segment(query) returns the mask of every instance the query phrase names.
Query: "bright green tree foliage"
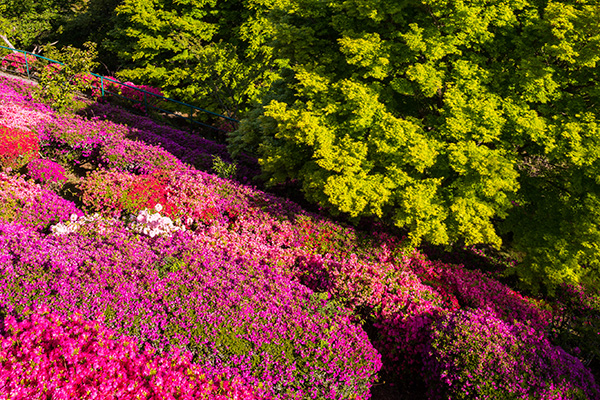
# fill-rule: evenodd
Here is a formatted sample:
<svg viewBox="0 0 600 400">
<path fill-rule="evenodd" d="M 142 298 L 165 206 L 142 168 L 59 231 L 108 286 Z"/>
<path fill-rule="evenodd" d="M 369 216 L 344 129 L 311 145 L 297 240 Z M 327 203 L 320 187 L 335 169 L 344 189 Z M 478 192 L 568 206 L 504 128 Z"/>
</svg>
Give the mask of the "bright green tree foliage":
<svg viewBox="0 0 600 400">
<path fill-rule="evenodd" d="M 44 47 L 44 53 L 47 58 L 61 62 L 62 65 L 51 63 L 41 69 L 38 85 L 33 92 L 35 98 L 48 104 L 58 111 L 62 112 L 71 111 L 77 103 L 76 98 L 76 92 L 82 93 L 92 88 L 93 83 L 93 79 L 85 79 L 89 76 L 89 72 L 99 64 L 95 61 L 97 57 L 96 43 L 87 42 L 83 44 L 84 49 L 80 49 L 69 46 L 64 47 L 59 50 L 50 45 Z"/>
<path fill-rule="evenodd" d="M 271 50 L 263 44 L 269 36 L 269 24 L 263 15 L 270 6 L 253 0 L 238 1 L 232 0 L 123 0 L 117 10 L 121 25 L 114 30 L 112 47 L 126 63 L 130 64 L 126 69 L 119 72 L 118 76 L 132 81 L 158 85 L 168 94 L 184 101 L 202 106 L 217 112 L 236 116 L 247 108 L 269 85 L 276 75 L 270 62 Z"/>
<path fill-rule="evenodd" d="M 344 1 L 290 0 L 270 14 L 275 31 L 274 54 L 284 67 L 280 84 L 274 85 L 262 106 L 249 113 L 230 144 L 233 151 L 252 149 L 259 152 L 266 176 L 274 183 L 292 179 L 300 181 L 307 198 L 353 217 L 377 216 L 408 230 L 412 245 L 423 239 L 435 244 L 482 243 L 502 246 L 501 233 L 514 238 L 509 244 L 523 255 L 527 267 L 520 268 L 522 278 L 535 285 L 540 275 L 548 284 L 598 275 L 600 256 L 600 210 L 600 130 L 597 123 L 600 95 L 598 60 L 600 56 L 600 8 L 595 2 L 515 0 L 348 0 Z"/>
</svg>

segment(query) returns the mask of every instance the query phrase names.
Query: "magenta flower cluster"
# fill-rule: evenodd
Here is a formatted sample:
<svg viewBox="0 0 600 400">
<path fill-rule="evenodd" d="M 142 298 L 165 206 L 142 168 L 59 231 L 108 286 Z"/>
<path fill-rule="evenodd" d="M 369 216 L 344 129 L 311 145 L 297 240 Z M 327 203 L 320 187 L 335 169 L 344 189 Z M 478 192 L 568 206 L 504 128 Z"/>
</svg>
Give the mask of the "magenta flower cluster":
<svg viewBox="0 0 600 400">
<path fill-rule="evenodd" d="M 63 166 L 51 160 L 38 158 L 31 161 L 27 166 L 29 176 L 41 184 L 54 183 L 60 184 L 67 181 L 67 173 Z"/>
<path fill-rule="evenodd" d="M 26 180 L 22 177 L 10 176 L 0 172 L 0 203 L 3 205 L 0 208 L 0 221 L 13 222 L 28 226 L 32 229 L 39 231 L 43 231 L 47 230 L 54 224 L 69 220 L 73 214 L 82 216 L 83 212 L 77 208 L 73 202 L 64 199 L 53 192 L 43 188 L 39 185 Z"/>
<path fill-rule="evenodd" d="M 160 97 L 156 97 L 163 95 L 160 89 L 147 85 L 137 85 L 131 82 L 124 82 L 124 84 L 121 88 L 121 94 L 126 98 L 134 100 L 133 108 L 134 108 L 142 112 L 148 112 L 147 106 L 154 106 L 160 101 Z"/>
<path fill-rule="evenodd" d="M 191 353 L 175 350 L 168 358 L 159 356 L 151 349 L 140 352 L 135 338 L 119 336 L 100 321 L 92 321 L 77 313 L 65 319 L 44 307 L 35 311 L 26 319 L 19 323 L 11 314 L 4 319 L 5 336 L 0 338 L 0 394 L 1 398 L 54 399 L 80 399 L 84 398 L 105 399 L 123 398 L 148 399 L 212 400 L 237 399 L 257 400 L 262 399 L 237 379 L 229 380 L 219 376 L 209 377 L 199 366 L 191 363 Z"/>
<path fill-rule="evenodd" d="M 257 388 L 264 387 L 264 393 L 280 398 L 366 398 L 375 373 L 381 366 L 379 356 L 360 327 L 351 323 L 346 316 L 323 309 L 324 303 L 312 297 L 308 289 L 270 270 L 257 260 L 232 259 L 222 252 L 216 253 L 208 247 L 206 241 L 190 232 L 177 232 L 169 237 L 134 236 L 119 220 L 100 221 L 74 233 L 57 235 L 40 234 L 16 224 L 0 225 L 0 304 L 12 312 L 24 313 L 24 307 L 48 306 L 62 315 L 72 315 L 75 307 L 88 316 L 102 313 L 107 324 L 123 334 L 139 337 L 141 341 L 167 354 L 174 348 L 186 348 L 194 354 L 195 359 L 209 374 L 238 376 L 247 384 Z"/>
</svg>

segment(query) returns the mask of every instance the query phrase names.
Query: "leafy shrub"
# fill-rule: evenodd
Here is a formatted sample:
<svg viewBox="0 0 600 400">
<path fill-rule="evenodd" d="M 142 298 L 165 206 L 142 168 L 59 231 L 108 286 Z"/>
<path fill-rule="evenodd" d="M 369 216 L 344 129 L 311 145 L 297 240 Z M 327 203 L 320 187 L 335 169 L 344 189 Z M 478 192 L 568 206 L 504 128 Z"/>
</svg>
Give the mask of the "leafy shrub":
<svg viewBox="0 0 600 400">
<path fill-rule="evenodd" d="M 236 172 L 236 167 L 235 163 L 228 163 L 224 161 L 218 156 L 214 155 L 213 160 L 212 169 L 217 176 L 224 179 L 231 179 L 235 176 Z"/>
<path fill-rule="evenodd" d="M 48 104 L 58 111 L 65 112 L 73 107 L 75 103 L 75 96 L 76 92 L 83 92 L 92 88 L 92 82 L 81 78 L 89 73 L 97 64 L 94 60 L 97 56 L 95 44 L 87 41 L 84 45 L 85 49 L 79 49 L 69 46 L 63 47 L 60 51 L 50 45 L 45 47 L 47 57 L 63 63 L 61 64 L 51 63 L 42 68 L 38 86 L 34 93 L 35 98 Z"/>
<path fill-rule="evenodd" d="M 600 359 L 600 294 L 596 291 L 579 286 L 563 284 L 557 291 L 555 299 L 552 303 L 554 307 L 550 330 L 553 341 L 557 343 L 572 354 L 582 358 L 587 364 L 594 359 Z"/>
<path fill-rule="evenodd" d="M 591 374 L 578 359 L 566 353 L 562 348 L 554 346 L 540 333 L 520 322 L 508 323 L 498 318 L 494 312 L 485 309 L 473 310 L 462 309 L 443 316 L 432 324 L 429 348 L 424 354 L 426 358 L 424 376 L 430 386 L 430 398 L 459 399 L 579 399 L 583 400 L 600 398 L 600 390 Z"/>
<path fill-rule="evenodd" d="M 99 77 L 95 76 L 90 73 L 85 74 L 78 74 L 74 77 L 75 85 L 78 87 L 82 87 L 87 89 L 83 92 L 87 95 L 91 96 L 95 101 L 102 95 L 100 83 L 101 84 Z"/>
<path fill-rule="evenodd" d="M 33 159 L 37 157 L 40 148 L 39 145 L 38 137 L 32 132 L 15 128 L 10 128 L 0 124 L 0 168 L 12 168 L 17 169 L 28 164 Z"/>
<path fill-rule="evenodd" d="M 18 396 L 30 399 L 69 398 L 123 399 L 127 398 L 146 399 L 167 398 L 217 400 L 241 398 L 251 400 L 260 398 L 236 379 L 228 380 L 221 377 L 207 377 L 200 366 L 192 364 L 190 354 L 175 350 L 168 358 L 158 356 L 150 349 L 142 353 L 138 350 L 136 338 L 118 336 L 115 332 L 107 328 L 99 321 L 88 321 L 80 313 L 64 318 L 44 308 L 33 313 L 19 323 L 11 314 L 4 319 L 5 335 L 0 336 L 0 396 Z"/>
</svg>

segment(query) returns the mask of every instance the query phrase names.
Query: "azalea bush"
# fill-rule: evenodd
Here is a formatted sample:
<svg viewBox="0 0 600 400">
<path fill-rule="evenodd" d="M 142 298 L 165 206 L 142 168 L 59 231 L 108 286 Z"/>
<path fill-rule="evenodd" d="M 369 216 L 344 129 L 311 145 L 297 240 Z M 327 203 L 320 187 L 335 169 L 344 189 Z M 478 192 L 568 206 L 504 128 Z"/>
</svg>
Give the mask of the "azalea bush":
<svg viewBox="0 0 600 400">
<path fill-rule="evenodd" d="M 4 318 L 4 335 L 0 336 L 0 397 L 25 396 L 29 399 L 64 398 L 83 398 L 87 396 L 98 399 L 130 398 L 143 399 L 159 399 L 173 396 L 183 400 L 262 399 L 251 388 L 243 385 L 238 378 L 229 379 L 219 376 L 207 376 L 201 365 L 193 364 L 189 352 L 173 351 L 169 357 L 159 357 L 153 349 L 139 351 L 136 338 L 121 336 L 107 327 L 99 320 L 87 320 L 82 314 L 76 313 L 66 318 L 43 308 L 32 313 L 20 322 L 12 314 Z"/>
<path fill-rule="evenodd" d="M 213 193 L 203 181 L 202 176 L 196 176 L 192 173 L 181 171 L 169 171 L 159 170 L 149 174 L 139 175 L 113 170 L 96 170 L 84 179 L 80 185 L 82 192 L 82 202 L 92 210 L 113 216 L 121 216 L 121 214 L 136 214 L 144 208 L 151 209 L 160 203 L 163 214 L 174 219 L 186 220 L 190 218 L 194 221 L 208 223 L 221 216 L 221 211 L 226 203 Z"/>
<path fill-rule="evenodd" d="M 39 185 L 26 180 L 22 177 L 16 176 L 10 176 L 0 172 L 0 201 L 3 205 L 0 209 L 0 221 L 11 222 L 16 222 L 30 227 L 38 231 L 43 231 L 48 229 L 54 224 L 69 220 L 72 214 L 83 215 L 83 212 L 77 208 L 73 202 L 64 199 L 53 192 L 43 188 Z"/>
<path fill-rule="evenodd" d="M 185 230 L 185 226 L 179 221 L 179 223 L 174 223 L 169 217 L 161 215 L 162 205 L 158 204 L 154 207 L 155 214 L 146 209 L 141 210 L 137 216 L 131 216 L 131 220 L 129 227 L 133 232 L 142 233 L 151 237 L 158 235 L 170 235 L 175 232 Z M 188 225 L 191 225 L 191 219 L 187 219 Z"/>
<path fill-rule="evenodd" d="M 593 375 L 586 369 L 578 359 L 567 353 L 561 348 L 553 345 L 538 331 L 520 321 L 506 322 L 498 318 L 494 312 L 483 308 L 474 310 L 465 309 L 446 314 L 438 319 L 431 328 L 429 347 L 424 353 L 426 357 L 424 375 L 430 389 L 430 398 L 449 399 L 582 399 L 580 400 L 600 398 L 600 389 L 595 382 Z"/>
<path fill-rule="evenodd" d="M 137 85 L 131 82 L 124 82 L 124 85 L 121 85 L 121 95 L 126 98 L 134 100 L 133 108 L 139 111 L 147 114 L 151 109 L 151 107 L 154 107 L 160 102 L 163 95 L 160 89 L 158 88 L 146 85 Z"/>
<path fill-rule="evenodd" d="M 98 159 L 98 163 L 103 165 L 104 167 L 122 171 L 126 171 L 141 174 L 145 174 L 150 173 L 157 169 L 180 169 L 183 163 L 171 154 L 163 149 L 159 146 L 150 145 L 138 140 L 121 139 L 119 140 L 106 140 L 99 146 L 100 152 Z"/>
<path fill-rule="evenodd" d="M 17 169 L 28 164 L 33 159 L 37 157 L 40 149 L 38 137 L 31 131 L 7 127 L 0 124 L 0 168 L 6 168 Z"/>
<path fill-rule="evenodd" d="M 29 73 L 33 73 L 36 69 L 37 59 L 34 55 L 28 55 L 18 52 L 16 53 L 11 53 L 4 56 L 1 61 L 0 64 L 3 69 L 10 69 L 15 71 L 21 74 L 26 74 L 29 67 Z"/>
<path fill-rule="evenodd" d="M 50 185 L 54 184 L 59 185 L 67 181 L 67 173 L 63 166 L 51 160 L 38 158 L 30 162 L 27 167 L 29 176 L 43 185 Z"/>
</svg>

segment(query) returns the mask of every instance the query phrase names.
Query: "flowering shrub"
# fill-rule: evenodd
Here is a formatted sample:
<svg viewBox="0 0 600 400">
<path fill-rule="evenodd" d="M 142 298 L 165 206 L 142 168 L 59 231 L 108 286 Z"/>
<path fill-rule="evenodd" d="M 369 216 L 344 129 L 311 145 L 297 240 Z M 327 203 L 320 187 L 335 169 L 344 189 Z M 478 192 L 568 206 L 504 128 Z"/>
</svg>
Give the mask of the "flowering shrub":
<svg viewBox="0 0 600 400">
<path fill-rule="evenodd" d="M 82 193 L 81 199 L 83 204 L 88 207 L 90 211 L 101 212 L 106 215 L 119 217 L 124 208 L 128 191 L 135 179 L 135 175 L 120 172 L 112 170 L 96 170 L 89 174 L 86 178 L 82 179 L 79 187 Z"/>
<path fill-rule="evenodd" d="M 121 89 L 123 86 L 116 82 L 120 82 L 115 77 L 109 76 L 111 77 L 104 77 L 105 79 L 103 80 L 104 84 L 105 94 L 122 94 Z"/>
<path fill-rule="evenodd" d="M 147 174 L 159 169 L 169 170 L 179 169 L 183 166 L 182 162 L 160 147 L 147 144 L 137 140 L 121 139 L 112 141 L 105 141 L 100 148 L 99 162 L 104 166 L 108 168 L 142 174 Z"/>
<path fill-rule="evenodd" d="M 61 184 L 67 181 L 66 172 L 64 168 L 59 164 L 53 161 L 45 159 L 35 159 L 29 163 L 27 167 L 29 176 L 43 185 L 49 183 Z"/>
<path fill-rule="evenodd" d="M 29 161 L 38 156 L 39 148 L 39 144 L 37 136 L 32 132 L 0 125 L 0 168 L 13 168 L 17 169 L 29 163 Z"/>
<path fill-rule="evenodd" d="M 546 330 L 551 320 L 551 313 L 541 302 L 537 302 L 520 294 L 480 271 L 474 271 L 464 268 L 460 265 L 451 265 L 438 262 L 433 262 L 415 253 L 410 260 L 410 267 L 420 276 L 423 281 L 428 283 L 435 288 L 455 297 L 460 305 L 472 308 L 490 309 L 500 318 L 509 323 L 518 320 L 531 325 L 540 331 Z"/>
<path fill-rule="evenodd" d="M 191 363 L 191 354 L 176 350 L 167 358 L 158 356 L 150 349 L 140 353 L 135 338 L 118 336 L 99 321 L 88 321 L 78 312 L 66 319 L 45 308 L 31 314 L 27 319 L 18 322 L 11 314 L 4 319 L 5 336 L 0 336 L 0 396 L 11 398 L 17 396 L 30 399 L 63 398 L 67 399 L 88 397 L 105 400 L 132 398 L 143 399 L 178 398 L 184 400 L 201 399 L 205 400 L 240 399 L 257 400 L 261 398 L 235 378 L 230 380 L 219 377 L 208 378 L 200 366 Z"/>
<path fill-rule="evenodd" d="M 156 106 L 161 100 L 161 98 L 156 96 L 163 96 L 162 92 L 158 88 L 146 85 L 137 85 L 131 82 L 124 82 L 124 86 L 121 86 L 121 95 L 135 101 L 133 108 L 139 111 L 146 113 L 150 110 L 146 108 L 146 105 L 151 106 Z M 144 91 L 149 93 L 151 94 L 144 93 Z"/>
<path fill-rule="evenodd" d="M 219 199 L 207 184 L 206 176 L 188 171 L 156 171 L 147 175 L 138 175 L 112 170 L 97 170 L 88 175 L 80 185 L 82 192 L 82 202 L 92 210 L 111 216 L 120 216 L 123 211 L 128 214 L 136 214 L 144 208 L 151 209 L 160 203 L 163 208 L 163 214 L 175 220 L 180 219 L 186 221 L 190 218 L 195 221 L 208 224 L 220 217 L 222 210 L 231 205 L 224 199 Z"/>
<path fill-rule="evenodd" d="M 27 74 L 27 67 L 29 67 L 29 71 L 30 73 L 34 71 L 37 63 L 37 57 L 30 55 L 26 55 L 22 53 L 18 52 L 19 53 L 11 53 L 3 57 L 0 64 L 3 69 L 11 69 L 21 74 Z"/>
<path fill-rule="evenodd" d="M 185 226 L 176 226 L 169 217 L 161 216 L 159 211 L 162 211 L 162 206 L 158 203 L 154 208 L 157 213 L 150 213 L 147 209 L 143 209 L 135 218 L 132 214 L 132 220 L 128 227 L 135 232 L 144 234 L 153 237 L 159 235 L 170 235 L 174 232 L 178 231 L 185 230 Z"/>
<path fill-rule="evenodd" d="M 93 236 L 104 235 L 111 231 L 111 226 L 118 224 L 118 220 L 103 217 L 98 213 L 81 217 L 74 213 L 70 217 L 68 221 L 64 222 L 60 222 L 50 227 L 50 231 L 55 235 L 62 235 L 72 233 L 79 232 L 83 235 L 90 234 L 90 232 Z"/>
<path fill-rule="evenodd" d="M 3 126 L 14 129 L 29 130 L 37 132 L 38 128 L 48 123 L 51 119 L 49 112 L 42 107 L 40 109 L 34 108 L 27 104 L 20 102 L 24 100 L 22 96 L 19 95 L 15 96 L 6 96 L 4 102 L 0 102 L 0 118 Z"/>
<path fill-rule="evenodd" d="M 458 399 L 594 399 L 600 398 L 600 390 L 591 374 L 578 359 L 568 354 L 559 347 L 554 346 L 541 334 L 519 322 L 508 323 L 498 318 L 495 313 L 485 309 L 473 310 L 465 309 L 446 314 L 433 324 L 431 331 L 431 337 L 428 350 L 423 354 L 427 356 L 424 376 L 428 382 L 431 398 Z"/>
<path fill-rule="evenodd" d="M 69 220 L 72 214 L 83 215 L 81 211 L 77 209 L 73 203 L 62 198 L 49 190 L 43 189 L 38 185 L 28 182 L 21 177 L 9 176 L 0 172 L 0 206 L 0 221 L 17 222 L 29 226 L 38 231 L 42 231 L 48 228 L 55 223 Z"/>
<path fill-rule="evenodd" d="M 111 170 L 98 170 L 91 173 L 80 185 L 82 192 L 82 202 L 92 210 L 111 216 L 120 216 L 123 211 L 129 214 L 136 214 L 144 208 L 154 208 L 158 203 L 162 204 L 167 215 L 174 217 L 178 214 L 178 209 L 168 198 L 169 176 L 163 172 L 158 171 L 148 175 L 137 175 Z"/>
</svg>

